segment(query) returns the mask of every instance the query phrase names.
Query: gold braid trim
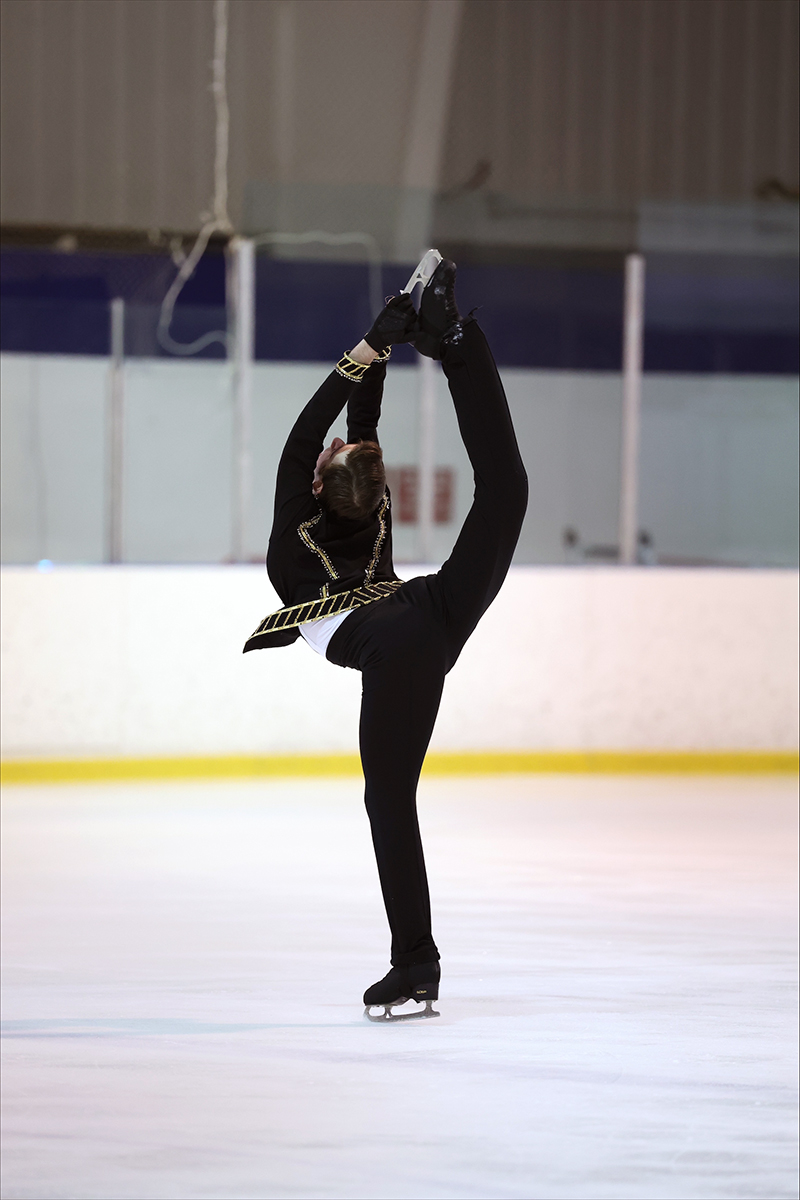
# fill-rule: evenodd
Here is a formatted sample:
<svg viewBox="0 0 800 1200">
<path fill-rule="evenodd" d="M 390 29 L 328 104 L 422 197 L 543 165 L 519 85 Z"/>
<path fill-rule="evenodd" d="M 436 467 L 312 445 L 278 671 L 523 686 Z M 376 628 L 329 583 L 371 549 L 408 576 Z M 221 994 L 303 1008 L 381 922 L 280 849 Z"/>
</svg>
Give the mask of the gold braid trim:
<svg viewBox="0 0 800 1200">
<path fill-rule="evenodd" d="M 251 638 L 263 634 L 293 628 L 326 617 L 366 605 L 391 594 L 404 585 L 402 579 L 369 584 L 322 599 L 310 601 L 285 607 L 267 616 L 252 634 Z"/>
<path fill-rule="evenodd" d="M 336 365 L 336 372 L 352 382 L 361 382 L 370 364 L 361 363 L 352 358 L 349 353 L 345 353 Z M 387 347 L 385 351 L 379 353 L 374 362 L 383 363 L 389 359 L 391 352 L 391 347 Z"/>
<path fill-rule="evenodd" d="M 389 496 L 385 492 L 377 512 L 377 516 L 379 524 L 379 531 L 374 545 L 372 557 L 365 573 L 364 582 L 369 585 L 378 563 L 384 540 L 385 540 L 387 526 L 385 517 L 389 506 Z"/>
<path fill-rule="evenodd" d="M 309 528 L 313 526 L 322 519 L 322 511 L 316 515 L 316 516 L 301 524 L 298 528 L 297 532 L 301 539 L 308 548 L 320 558 L 331 579 L 338 579 L 339 575 L 329 558 L 321 547 L 316 543 L 308 532 Z"/>
</svg>

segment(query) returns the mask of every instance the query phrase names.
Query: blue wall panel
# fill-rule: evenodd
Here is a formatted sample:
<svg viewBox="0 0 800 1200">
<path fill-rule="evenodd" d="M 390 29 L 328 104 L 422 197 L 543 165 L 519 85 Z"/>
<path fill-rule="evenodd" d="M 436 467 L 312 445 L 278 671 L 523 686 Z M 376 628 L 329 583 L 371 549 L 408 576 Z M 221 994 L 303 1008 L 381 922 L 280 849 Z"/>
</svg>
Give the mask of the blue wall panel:
<svg viewBox="0 0 800 1200">
<path fill-rule="evenodd" d="M 710 258 L 693 261 L 682 270 L 658 261 L 648 264 L 645 369 L 654 371 L 795 374 L 798 369 L 798 289 L 794 264 L 752 260 L 724 267 Z M 177 270 L 169 258 L 158 254 L 72 253 L 13 248 L 0 254 L 1 348 L 8 351 L 102 355 L 109 352 L 109 302 L 118 295 L 127 302 L 126 351 L 130 356 L 165 356 L 155 337 L 160 304 Z M 459 302 L 464 313 L 476 306 L 500 366 L 555 369 L 620 370 L 623 292 L 621 270 L 501 265 L 465 265 L 459 272 Z M 331 362 L 354 343 L 370 324 L 367 269 L 363 264 L 281 260 L 264 257 L 258 259 L 256 357 L 263 360 Z M 177 340 L 187 342 L 225 325 L 225 262 L 218 251 L 205 256 L 178 299 L 171 331 Z M 384 294 L 396 293 L 407 279 L 409 267 L 386 266 L 383 271 Z M 413 350 L 402 346 L 395 351 L 395 361 L 414 361 Z M 221 344 L 203 350 L 201 357 L 223 357 Z"/>
</svg>

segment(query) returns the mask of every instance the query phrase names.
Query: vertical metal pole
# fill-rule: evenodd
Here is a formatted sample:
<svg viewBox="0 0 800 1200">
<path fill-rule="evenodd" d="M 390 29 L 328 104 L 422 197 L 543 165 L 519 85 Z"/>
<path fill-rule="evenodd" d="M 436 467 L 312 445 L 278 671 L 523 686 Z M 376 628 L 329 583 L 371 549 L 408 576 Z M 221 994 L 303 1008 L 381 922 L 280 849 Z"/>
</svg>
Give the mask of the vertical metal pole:
<svg viewBox="0 0 800 1200">
<path fill-rule="evenodd" d="M 233 362 L 234 408 L 234 456 L 232 556 L 235 562 L 245 562 L 247 546 L 247 522 L 250 504 L 252 469 L 251 435 L 252 425 L 252 380 L 255 344 L 255 242 L 251 239 L 236 237 L 231 244 L 234 261 L 233 277 L 234 289 L 233 302 L 234 314 Z"/>
<path fill-rule="evenodd" d="M 113 298 L 110 307 L 110 336 L 111 350 L 109 374 L 108 474 L 108 482 L 106 546 L 106 560 L 111 563 L 120 563 L 123 558 L 123 475 L 124 453 L 124 360 L 125 301 L 121 298 Z"/>
<path fill-rule="evenodd" d="M 434 522 L 436 380 L 437 367 L 435 361 L 425 356 L 419 356 L 419 443 L 418 466 L 418 555 L 420 563 L 430 563 L 433 559 L 433 526 Z"/>
<path fill-rule="evenodd" d="M 625 277 L 623 351 L 623 390 L 619 525 L 619 562 L 626 565 L 634 565 L 637 560 L 638 508 L 638 479 L 644 324 L 645 260 L 639 253 L 626 256 Z"/>
</svg>

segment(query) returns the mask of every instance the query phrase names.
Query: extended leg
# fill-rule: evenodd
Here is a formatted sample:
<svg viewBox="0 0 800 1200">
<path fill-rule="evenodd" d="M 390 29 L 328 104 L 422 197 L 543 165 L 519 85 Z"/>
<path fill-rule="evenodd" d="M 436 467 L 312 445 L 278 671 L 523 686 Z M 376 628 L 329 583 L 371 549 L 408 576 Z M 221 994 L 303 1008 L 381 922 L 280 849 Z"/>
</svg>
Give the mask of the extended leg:
<svg viewBox="0 0 800 1200">
<path fill-rule="evenodd" d="M 508 571 L 527 507 L 527 480 L 500 377 L 485 338 L 476 322 L 466 323 L 460 339 L 446 346 L 443 360 L 463 442 L 473 468 L 475 484 L 474 501 L 451 554 L 438 576 L 445 620 L 450 632 L 452 652 L 458 653 L 485 610 L 494 599 Z"/>
</svg>

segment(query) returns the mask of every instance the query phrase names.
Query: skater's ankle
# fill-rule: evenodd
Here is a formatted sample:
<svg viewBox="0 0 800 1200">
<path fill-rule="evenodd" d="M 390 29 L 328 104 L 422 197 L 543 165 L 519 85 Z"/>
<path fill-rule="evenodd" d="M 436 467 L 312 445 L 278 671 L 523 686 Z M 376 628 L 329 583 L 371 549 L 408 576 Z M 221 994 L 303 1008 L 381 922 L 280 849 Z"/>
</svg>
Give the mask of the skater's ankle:
<svg viewBox="0 0 800 1200">
<path fill-rule="evenodd" d="M 424 960 L 416 959 L 409 961 L 402 960 L 398 962 L 392 961 L 392 968 L 399 970 L 412 970 L 416 972 L 428 970 L 432 974 L 436 973 L 439 969 L 439 958 L 429 959 Z"/>
</svg>

